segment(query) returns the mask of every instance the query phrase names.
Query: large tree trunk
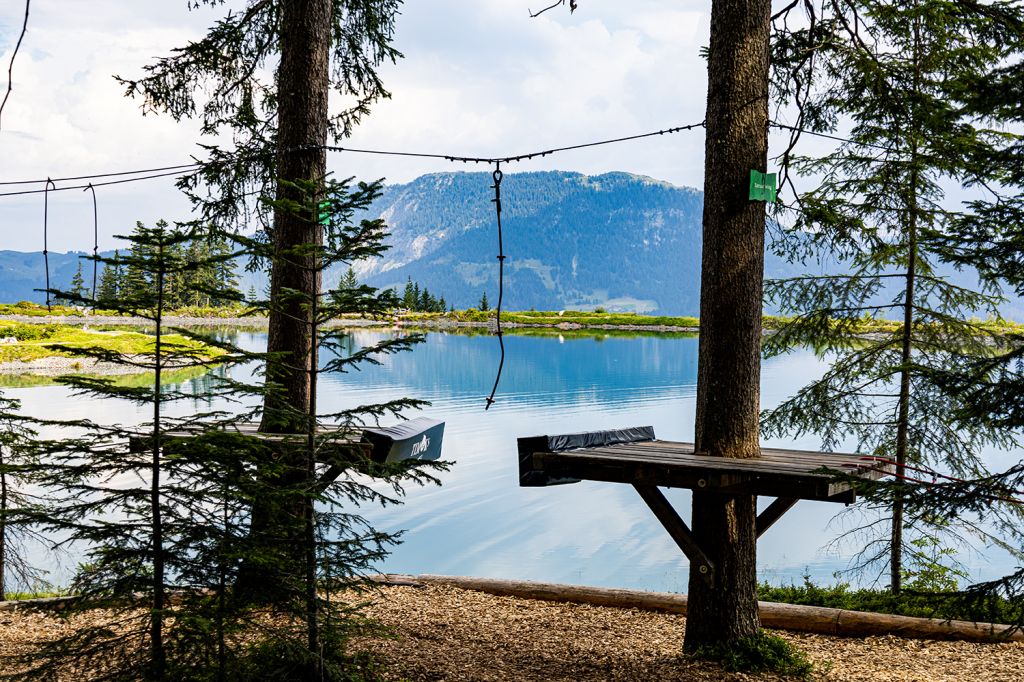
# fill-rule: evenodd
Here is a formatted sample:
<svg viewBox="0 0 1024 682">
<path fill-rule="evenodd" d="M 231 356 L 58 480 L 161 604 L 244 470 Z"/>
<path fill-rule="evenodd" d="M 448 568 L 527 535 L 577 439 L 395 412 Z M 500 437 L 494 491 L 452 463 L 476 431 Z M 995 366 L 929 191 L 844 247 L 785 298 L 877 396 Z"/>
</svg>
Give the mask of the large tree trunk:
<svg viewBox="0 0 1024 682">
<path fill-rule="evenodd" d="M 328 133 L 329 59 L 332 0 L 282 0 L 280 39 L 281 61 L 277 74 L 278 110 L 276 171 L 278 180 L 277 198 L 309 203 L 310 197 L 283 183 L 301 180 L 322 183 L 326 170 L 325 146 Z M 319 277 L 313 268 L 316 259 L 309 249 L 297 254 L 305 246 L 320 243 L 320 227 L 314 218 L 277 208 L 274 214 L 273 246 L 276 255 L 271 270 L 268 353 L 282 355 L 267 362 L 266 381 L 280 386 L 280 391 L 266 395 L 261 432 L 304 432 L 310 396 L 310 360 L 313 342 L 309 303 L 319 290 Z M 269 553 L 277 567 L 293 565 L 297 576 L 302 574 L 303 558 L 304 505 L 298 495 L 285 495 L 282 500 L 268 494 L 255 499 L 251 521 L 251 540 Z M 262 484 L 297 490 L 307 472 L 301 448 L 284 452 L 289 468 L 275 481 L 262 477 Z M 238 591 L 252 595 L 264 594 L 277 578 L 249 562 L 241 568 Z M 300 297 L 286 295 L 290 291 L 302 292 Z"/>
<path fill-rule="evenodd" d="M 331 0 L 283 0 L 281 4 L 281 61 L 278 72 L 278 122 L 276 171 L 279 181 L 322 181 L 326 171 L 326 158 L 323 146 L 327 143 Z M 313 253 L 298 257 L 287 253 L 289 249 L 317 243 L 320 225 L 306 217 L 277 208 L 274 214 L 274 249 L 281 257 L 272 264 L 270 298 L 273 303 L 269 313 L 268 353 L 284 353 L 285 360 L 268 364 L 267 379 L 283 387 L 282 395 L 267 398 L 263 427 L 278 429 L 289 426 L 298 433 L 304 425 L 304 421 L 285 418 L 280 411 L 282 401 L 293 410 L 306 413 L 309 397 L 309 376 L 306 371 L 312 340 L 308 301 L 294 299 L 282 302 L 282 294 L 288 290 L 300 291 L 308 297 L 316 294 L 318 282 L 313 270 Z M 279 182 L 276 198 L 308 201 L 307 197 Z"/>
<path fill-rule="evenodd" d="M 764 203 L 747 200 L 750 169 L 767 170 L 768 73 L 770 0 L 714 0 L 712 6 L 707 115 L 699 356 L 695 439 L 697 451 L 709 456 L 749 458 L 759 454 L 759 395 L 764 233 L 765 217 Z M 730 496 L 694 491 L 692 532 L 714 566 L 713 580 L 692 570 L 689 583 L 689 606 L 685 645 L 691 649 L 703 644 L 730 642 L 757 633 L 759 626 L 756 592 L 756 498 L 750 495 Z"/>
</svg>

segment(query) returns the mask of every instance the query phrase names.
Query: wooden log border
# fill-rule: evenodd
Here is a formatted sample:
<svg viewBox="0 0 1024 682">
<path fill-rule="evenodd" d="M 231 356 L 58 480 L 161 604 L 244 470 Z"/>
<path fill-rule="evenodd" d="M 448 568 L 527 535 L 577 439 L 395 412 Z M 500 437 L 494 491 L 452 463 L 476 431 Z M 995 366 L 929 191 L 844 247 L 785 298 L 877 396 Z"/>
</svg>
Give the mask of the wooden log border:
<svg viewBox="0 0 1024 682">
<path fill-rule="evenodd" d="M 1024 642 L 1024 631 L 1009 625 L 932 619 L 760 601 L 759 610 L 762 625 L 768 628 L 836 636 L 859 637 L 894 635 L 905 638 L 966 641 L 983 643 Z M 515 580 L 453 576 L 387 574 L 371 577 L 372 581 L 382 586 L 422 587 L 432 585 L 448 586 L 496 595 L 546 601 L 588 604 L 602 607 L 636 609 L 686 615 L 687 597 L 681 594 L 614 588 L 605 588 Z M 77 596 L 0 601 L 0 612 L 24 609 L 63 611 L 78 601 Z"/>
<path fill-rule="evenodd" d="M 762 625 L 768 628 L 840 636 L 859 637 L 893 635 L 905 638 L 991 642 L 1024 641 L 1024 631 L 1007 625 L 952 620 L 951 621 L 759 601 L 759 609 Z M 412 576 L 383 576 L 383 582 L 408 583 L 412 582 L 430 585 L 445 585 L 497 595 L 558 602 L 570 602 L 617 608 L 632 608 L 686 615 L 687 597 L 680 594 L 499 579 L 429 575 Z"/>
</svg>

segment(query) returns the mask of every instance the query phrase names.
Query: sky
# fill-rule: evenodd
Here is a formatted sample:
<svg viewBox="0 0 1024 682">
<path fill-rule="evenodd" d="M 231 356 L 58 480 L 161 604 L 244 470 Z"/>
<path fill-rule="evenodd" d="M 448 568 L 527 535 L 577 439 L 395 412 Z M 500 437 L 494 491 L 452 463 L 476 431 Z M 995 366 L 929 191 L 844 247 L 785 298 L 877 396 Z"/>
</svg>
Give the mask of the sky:
<svg viewBox="0 0 1024 682">
<path fill-rule="evenodd" d="M 528 11 L 551 3 L 541 0 L 406 0 L 397 23 L 395 45 L 405 57 L 379 70 L 393 98 L 377 103 L 345 145 L 356 147 L 489 157 L 515 154 L 657 130 L 703 120 L 707 71 L 698 51 L 708 42 L 710 2 L 703 0 L 582 0 L 574 15 L 562 6 L 531 20 Z M 142 113 L 138 101 L 126 98 L 113 76 L 138 77 L 145 65 L 204 34 L 207 27 L 240 2 L 188 12 L 186 0 L 32 0 L 27 34 L 14 63 L 13 90 L 0 120 L 0 181 L 30 180 L 175 165 L 202 154 L 197 125 Z M 594 174 L 623 170 L 698 189 L 703 183 L 703 129 L 558 155 L 505 167 L 506 172 L 559 169 Z M 101 249 L 114 245 L 113 234 L 128 232 L 136 221 L 188 219 L 189 207 L 168 178 L 97 189 Z M 337 176 L 405 182 L 432 171 L 485 170 L 444 161 L 341 154 L 331 154 L 328 163 Z M 49 195 L 50 250 L 92 250 L 92 196 L 75 190 Z M 0 250 L 42 249 L 43 194 L 0 198 Z M 25 11 L 22 0 L 0 2 L 0 88 L 6 89 L 6 71 Z M 43 189 L 41 184 L 12 189 Z"/>
</svg>

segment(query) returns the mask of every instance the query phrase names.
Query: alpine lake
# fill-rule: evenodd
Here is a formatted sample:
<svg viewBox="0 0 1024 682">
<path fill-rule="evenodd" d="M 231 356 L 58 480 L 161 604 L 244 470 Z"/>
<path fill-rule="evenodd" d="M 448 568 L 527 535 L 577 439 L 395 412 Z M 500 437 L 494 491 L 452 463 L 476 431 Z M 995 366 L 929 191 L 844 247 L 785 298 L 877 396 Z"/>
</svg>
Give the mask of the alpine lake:
<svg viewBox="0 0 1024 682">
<path fill-rule="evenodd" d="M 494 406 L 484 410 L 499 365 L 499 341 L 488 334 L 429 331 L 414 351 L 385 357 L 380 366 L 364 365 L 362 371 L 321 375 L 317 396 L 321 413 L 404 397 L 431 401 L 418 415 L 445 421 L 443 457 L 452 467 L 439 475 L 441 486 L 409 487 L 402 506 L 362 508 L 361 512 L 378 530 L 403 531 L 402 542 L 378 568 L 382 572 L 481 576 L 679 592 L 687 592 L 688 562 L 631 486 L 594 481 L 543 488 L 519 488 L 516 438 L 649 425 L 662 440 L 693 441 L 698 342 L 695 335 L 547 331 L 537 334 L 505 334 L 506 358 Z M 876 516 L 861 506 L 801 501 L 758 541 L 758 578 L 777 584 L 800 583 L 806 574 L 819 585 L 842 581 L 864 586 L 886 584 L 878 570 L 840 575 L 864 541 L 855 535 L 837 543 L 837 538 Z M 103 423 L 143 423 L 149 412 L 119 401 L 86 399 L 50 382 L 0 376 L 6 396 L 21 400 L 24 413 L 49 418 L 88 418 Z M 824 371 L 827 362 L 804 348 L 766 361 L 762 365 L 761 407 L 774 407 Z M 1001 576 L 1015 568 L 1014 559 L 998 549 L 976 546 L 958 554 L 974 582 Z M 75 560 L 36 554 L 58 584 L 69 576 Z M 241 346 L 255 350 L 265 347 L 266 332 L 221 331 Z M 168 414 L 231 408 L 227 403 L 187 401 L 168 406 Z M 350 338 L 355 346 L 369 345 L 395 330 L 353 329 Z M 817 450 L 821 443 L 811 435 L 800 439 L 762 441 L 764 445 Z M 689 518 L 690 493 L 685 490 L 667 490 L 666 495 L 685 519 Z M 987 453 L 991 467 L 1004 467 L 1024 457 L 1021 451 Z M 200 391 L 210 375 L 179 378 L 178 389 Z M 238 378 L 250 378 L 254 368 L 242 366 L 229 370 Z"/>
</svg>

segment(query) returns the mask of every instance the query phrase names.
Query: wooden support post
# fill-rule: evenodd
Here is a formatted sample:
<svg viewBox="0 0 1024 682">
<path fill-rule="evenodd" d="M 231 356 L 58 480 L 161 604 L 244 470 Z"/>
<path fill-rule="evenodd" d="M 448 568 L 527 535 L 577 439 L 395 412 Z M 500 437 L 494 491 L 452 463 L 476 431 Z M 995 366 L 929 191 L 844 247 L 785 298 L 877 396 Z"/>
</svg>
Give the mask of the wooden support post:
<svg viewBox="0 0 1024 682">
<path fill-rule="evenodd" d="M 654 485 L 640 484 L 632 484 L 666 530 L 690 561 L 691 570 L 695 571 L 704 579 L 711 582 L 714 576 L 714 566 L 696 542 L 689 527 L 680 517 L 658 488 Z"/>
<path fill-rule="evenodd" d="M 779 497 L 772 502 L 767 508 L 757 515 L 756 520 L 756 535 L 758 538 L 785 514 L 790 509 L 797 503 L 798 499 L 794 498 Z"/>
</svg>

